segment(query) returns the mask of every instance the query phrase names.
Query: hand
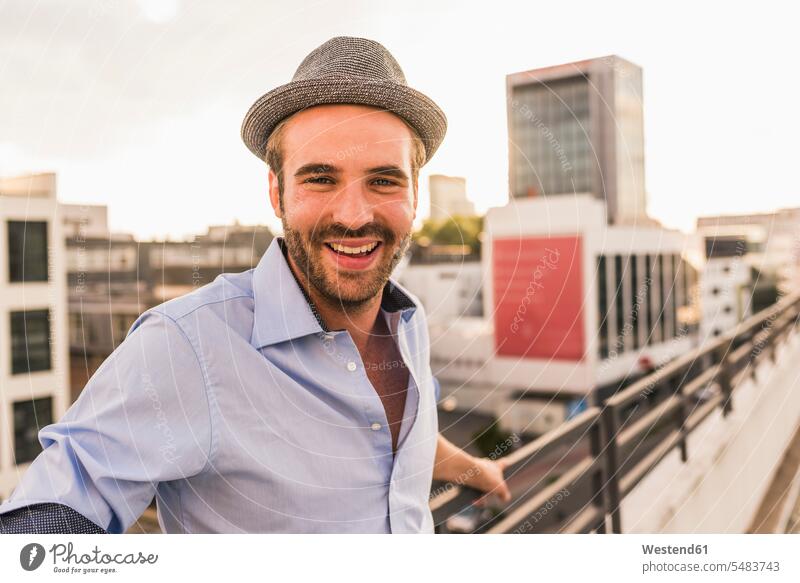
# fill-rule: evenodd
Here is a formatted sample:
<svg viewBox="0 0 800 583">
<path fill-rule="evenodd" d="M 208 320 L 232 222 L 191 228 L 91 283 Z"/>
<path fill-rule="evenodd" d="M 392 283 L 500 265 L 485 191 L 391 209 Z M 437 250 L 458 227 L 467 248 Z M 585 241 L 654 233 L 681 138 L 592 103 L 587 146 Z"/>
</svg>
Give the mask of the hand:
<svg viewBox="0 0 800 583">
<path fill-rule="evenodd" d="M 475 458 L 475 466 L 477 471 L 473 479 L 468 482 L 467 485 L 486 493 L 477 500 L 476 499 L 475 505 L 482 507 L 486 505 L 489 498 L 493 495 L 497 495 L 503 503 L 507 503 L 511 501 L 512 496 L 503 475 L 503 471 L 507 466 L 507 462 L 503 459 L 494 460 L 487 458 Z"/>
</svg>

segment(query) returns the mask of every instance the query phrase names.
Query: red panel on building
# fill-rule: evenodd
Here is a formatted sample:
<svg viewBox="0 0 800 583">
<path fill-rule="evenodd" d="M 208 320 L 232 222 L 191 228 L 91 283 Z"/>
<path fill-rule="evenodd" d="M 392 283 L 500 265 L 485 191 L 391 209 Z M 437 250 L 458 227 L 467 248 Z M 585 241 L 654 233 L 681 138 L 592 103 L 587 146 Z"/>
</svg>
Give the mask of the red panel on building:
<svg viewBox="0 0 800 583">
<path fill-rule="evenodd" d="M 585 350 L 585 340 L 582 305 L 583 299 L 582 252 L 580 235 L 559 237 L 529 237 L 509 239 L 494 239 L 493 244 L 493 271 L 495 342 L 498 355 L 541 359 L 582 360 Z"/>
</svg>

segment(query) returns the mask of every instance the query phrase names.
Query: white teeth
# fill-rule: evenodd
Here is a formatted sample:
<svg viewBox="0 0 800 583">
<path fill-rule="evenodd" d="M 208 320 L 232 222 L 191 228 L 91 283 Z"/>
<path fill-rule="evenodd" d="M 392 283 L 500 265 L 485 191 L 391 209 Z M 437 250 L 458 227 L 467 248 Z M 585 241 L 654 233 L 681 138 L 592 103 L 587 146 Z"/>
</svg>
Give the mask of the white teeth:
<svg viewBox="0 0 800 583">
<path fill-rule="evenodd" d="M 336 251 L 341 253 L 354 255 L 368 252 L 372 251 L 378 244 L 377 242 L 373 242 L 373 243 L 357 247 L 352 247 L 343 245 L 336 243 L 330 243 L 330 246 Z"/>
</svg>

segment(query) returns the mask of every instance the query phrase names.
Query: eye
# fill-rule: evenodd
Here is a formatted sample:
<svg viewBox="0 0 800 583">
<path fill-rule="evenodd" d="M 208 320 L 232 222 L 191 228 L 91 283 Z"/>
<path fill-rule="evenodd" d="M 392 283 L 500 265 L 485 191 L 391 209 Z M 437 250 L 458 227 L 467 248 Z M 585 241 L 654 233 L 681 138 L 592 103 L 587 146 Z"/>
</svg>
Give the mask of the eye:
<svg viewBox="0 0 800 583">
<path fill-rule="evenodd" d="M 393 181 L 385 178 L 378 178 L 373 181 L 376 185 L 381 186 L 394 186 L 397 184 Z"/>
<path fill-rule="evenodd" d="M 332 184 L 333 182 L 329 177 L 323 176 L 316 176 L 314 177 L 310 177 L 303 181 L 304 183 L 319 184 Z"/>
</svg>

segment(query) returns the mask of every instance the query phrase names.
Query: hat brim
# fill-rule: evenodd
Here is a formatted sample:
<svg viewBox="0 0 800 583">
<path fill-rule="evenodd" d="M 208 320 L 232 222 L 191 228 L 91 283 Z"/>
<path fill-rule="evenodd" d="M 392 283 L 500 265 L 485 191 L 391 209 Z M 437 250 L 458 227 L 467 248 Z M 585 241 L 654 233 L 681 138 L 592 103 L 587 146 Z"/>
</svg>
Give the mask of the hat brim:
<svg viewBox="0 0 800 583">
<path fill-rule="evenodd" d="M 429 98 L 413 88 L 389 81 L 360 80 L 351 78 L 325 78 L 294 81 L 278 87 L 261 96 L 249 109 L 242 124 L 241 136 L 249 150 L 261 160 L 265 159 L 267 139 L 280 121 L 299 111 L 318 105 L 331 104 L 353 104 L 373 106 L 393 113 L 403 118 L 417 131 L 425 146 L 427 163 L 437 150 L 446 133 L 447 121 L 443 111 Z"/>
</svg>

